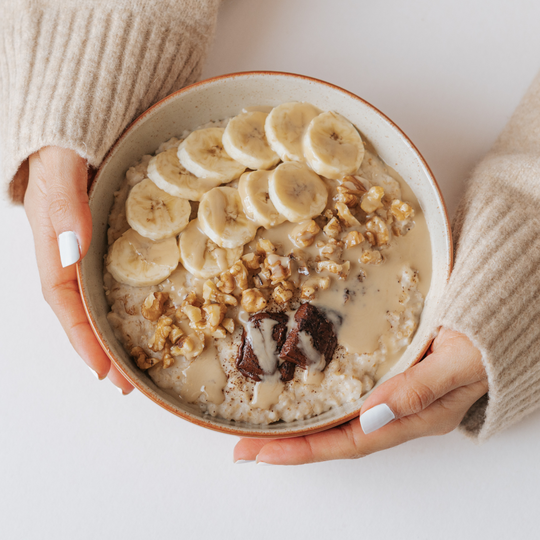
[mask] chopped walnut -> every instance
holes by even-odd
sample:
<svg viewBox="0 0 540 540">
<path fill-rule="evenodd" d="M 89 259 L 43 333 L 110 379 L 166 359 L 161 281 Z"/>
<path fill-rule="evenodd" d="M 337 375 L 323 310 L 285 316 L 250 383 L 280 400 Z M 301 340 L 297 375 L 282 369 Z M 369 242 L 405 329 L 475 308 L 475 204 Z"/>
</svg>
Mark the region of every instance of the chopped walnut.
<svg viewBox="0 0 540 540">
<path fill-rule="evenodd" d="M 333 210 L 328 208 L 328 209 L 325 210 L 322 215 L 324 217 L 328 220 L 332 219 L 334 217 L 334 213 Z"/>
<path fill-rule="evenodd" d="M 288 302 L 294 296 L 295 287 L 293 283 L 287 281 L 280 283 L 274 288 L 272 295 L 276 303 L 280 304 L 284 304 Z"/>
<path fill-rule="evenodd" d="M 315 276 L 310 278 L 302 285 L 300 298 L 310 300 L 314 298 L 317 291 L 320 290 L 324 290 L 329 289 L 331 281 L 329 276 L 323 277 Z"/>
<path fill-rule="evenodd" d="M 256 289 L 247 289 L 242 292 L 242 297 L 241 304 L 245 311 L 249 313 L 254 313 L 260 311 L 266 307 L 267 302 L 264 296 L 260 290 Z"/>
<path fill-rule="evenodd" d="M 200 355 L 204 349 L 204 336 L 200 336 L 195 333 L 193 333 L 187 336 L 186 336 L 176 345 L 171 348 L 170 353 L 174 356 L 178 356 L 183 355 L 186 359 L 190 360 Z"/>
<path fill-rule="evenodd" d="M 263 269 L 260 273 L 254 276 L 253 280 L 255 288 L 269 288 L 271 285 L 271 274 L 269 269 Z"/>
<path fill-rule="evenodd" d="M 217 327 L 222 321 L 227 310 L 227 307 L 223 304 L 213 303 L 215 304 L 207 304 L 203 305 L 202 309 L 205 313 L 207 325 L 213 328 Z"/>
<path fill-rule="evenodd" d="M 222 325 L 227 331 L 228 332 L 232 334 L 234 332 L 235 328 L 235 324 L 234 319 L 230 318 L 224 318 L 222 322 Z"/>
<path fill-rule="evenodd" d="M 351 193 L 358 196 L 362 195 L 368 191 L 363 183 L 359 177 L 349 175 L 343 178 L 342 182 L 342 186 L 346 189 Z"/>
<path fill-rule="evenodd" d="M 376 210 L 382 207 L 383 205 L 382 199 L 384 195 L 384 189 L 379 186 L 374 186 L 369 189 L 369 191 L 362 197 L 361 208 L 368 214 L 372 213 Z"/>
<path fill-rule="evenodd" d="M 229 294 L 233 292 L 236 286 L 234 278 L 229 271 L 223 271 L 220 275 L 218 280 L 216 284 L 217 287 L 222 293 Z"/>
<path fill-rule="evenodd" d="M 262 239 L 262 238 L 258 240 L 256 249 L 258 253 L 265 255 L 268 255 L 276 252 L 278 250 L 277 249 L 271 241 L 267 239 Z"/>
<path fill-rule="evenodd" d="M 390 236 L 389 230 L 385 222 L 378 216 L 374 216 L 374 217 L 367 221 L 366 226 L 367 231 L 372 233 L 375 237 L 377 246 L 380 246 L 388 244 Z"/>
<path fill-rule="evenodd" d="M 220 303 L 234 306 L 238 305 L 238 301 L 233 295 L 221 293 L 214 282 L 208 279 L 203 286 L 203 297 L 206 303 Z"/>
<path fill-rule="evenodd" d="M 221 339 L 226 337 L 227 333 L 224 327 L 222 326 L 218 326 L 213 330 L 212 334 L 211 334 L 213 338 L 217 339 Z"/>
<path fill-rule="evenodd" d="M 324 233 L 329 237 L 334 239 L 338 237 L 342 230 L 339 220 L 334 216 L 326 225 L 323 229 Z"/>
<path fill-rule="evenodd" d="M 337 262 L 333 261 L 321 261 L 317 263 L 317 271 L 320 272 L 326 270 L 334 274 L 338 274 L 340 279 L 345 279 L 348 275 L 350 268 L 350 261 L 346 261 L 342 264 L 338 264 Z"/>
<path fill-rule="evenodd" d="M 294 227 L 289 235 L 290 240 L 294 243 L 297 247 L 302 248 L 308 247 L 312 245 L 315 239 L 316 235 L 320 232 L 320 228 L 314 220 L 309 220 L 300 223 Z"/>
<path fill-rule="evenodd" d="M 394 199 L 391 204 L 389 212 L 399 221 L 403 221 L 409 218 L 414 216 L 414 210 L 410 205 L 405 202 L 403 202 L 398 199 Z"/>
<path fill-rule="evenodd" d="M 150 321 L 157 321 L 163 313 L 163 308 L 164 304 L 169 297 L 168 293 L 158 292 L 153 292 L 145 299 L 141 307 L 141 313 L 144 318 Z"/>
<path fill-rule="evenodd" d="M 382 256 L 380 252 L 376 250 L 364 250 L 359 260 L 362 264 L 380 264 L 382 261 Z"/>
<path fill-rule="evenodd" d="M 318 244 L 319 252 L 321 257 L 331 260 L 340 262 L 343 248 L 343 242 L 334 239 L 330 239 L 328 243 L 324 244 L 325 243 Z"/>
<path fill-rule="evenodd" d="M 291 276 L 291 260 L 287 257 L 282 257 L 272 254 L 267 257 L 264 262 L 266 268 L 269 269 L 270 273 L 271 284 L 275 285 L 287 279 Z"/>
<path fill-rule="evenodd" d="M 177 326 L 173 324 L 171 326 L 171 331 L 168 337 L 172 344 L 175 344 L 184 334 L 183 330 Z"/>
<path fill-rule="evenodd" d="M 171 327 L 173 320 L 166 316 L 161 316 L 158 320 L 156 329 L 153 337 L 149 340 L 148 346 L 151 350 L 155 352 L 162 351 L 165 345 L 166 340 L 171 332 L 172 328 Z"/>
<path fill-rule="evenodd" d="M 358 197 L 354 194 L 348 188 L 344 186 L 338 186 L 337 188 L 338 194 L 335 199 L 336 201 L 341 202 L 349 207 L 355 207 L 358 203 Z"/>
<path fill-rule="evenodd" d="M 201 321 L 202 319 L 202 313 L 201 308 L 195 306 L 189 305 L 188 305 L 181 308 L 183 312 L 188 318 L 191 324 L 192 323 L 197 323 Z"/>
<path fill-rule="evenodd" d="M 248 289 L 248 276 L 249 278 L 248 272 L 242 261 L 237 261 L 229 270 L 230 274 L 233 276 L 237 286 L 242 290 Z"/>
<path fill-rule="evenodd" d="M 170 352 L 170 349 L 168 345 L 166 345 L 165 349 L 162 355 L 162 364 L 164 369 L 166 369 L 170 367 L 175 361 L 173 357 Z"/>
<path fill-rule="evenodd" d="M 136 347 L 131 350 L 131 356 L 134 357 L 137 366 L 142 370 L 146 370 L 158 363 L 159 359 L 148 356 L 142 347 Z"/>
<path fill-rule="evenodd" d="M 345 225 L 347 227 L 357 226 L 361 224 L 352 214 L 348 206 L 341 202 L 337 202 L 335 205 L 340 219 Z"/>
<path fill-rule="evenodd" d="M 364 241 L 364 237 L 363 236 L 360 232 L 356 231 L 350 231 L 345 238 L 344 241 L 345 248 L 348 249 L 354 247 L 358 245 Z"/>
<path fill-rule="evenodd" d="M 260 256 L 254 253 L 249 253 L 243 256 L 242 255 L 242 260 L 247 269 L 255 270 L 259 269 L 261 264 L 260 260 Z"/>
</svg>

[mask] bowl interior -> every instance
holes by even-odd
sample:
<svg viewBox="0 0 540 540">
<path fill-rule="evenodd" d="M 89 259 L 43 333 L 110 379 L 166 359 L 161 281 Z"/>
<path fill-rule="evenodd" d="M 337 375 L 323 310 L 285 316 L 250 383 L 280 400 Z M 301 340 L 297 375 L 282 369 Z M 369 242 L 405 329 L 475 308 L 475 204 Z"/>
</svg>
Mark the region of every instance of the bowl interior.
<svg viewBox="0 0 540 540">
<path fill-rule="evenodd" d="M 198 83 L 169 96 L 147 111 L 132 124 L 111 150 L 96 175 L 90 194 L 90 205 L 93 217 L 93 235 L 90 250 L 79 266 L 79 280 L 85 306 L 95 332 L 107 353 L 131 382 L 153 400 L 171 412 L 200 425 L 221 431 L 245 436 L 281 437 L 319 430 L 341 423 L 357 414 L 365 397 L 310 419 L 288 423 L 279 422 L 268 426 L 257 426 L 211 417 L 202 413 L 197 406 L 186 404 L 157 387 L 147 375 L 138 369 L 115 337 L 106 317 L 109 309 L 104 292 L 102 275 L 106 244 L 108 214 L 112 206 L 114 192 L 119 189 L 126 171 L 143 155 L 153 153 L 162 142 L 207 122 L 233 116 L 247 106 L 273 106 L 290 101 L 308 101 L 323 110 L 334 110 L 349 119 L 370 142 L 384 161 L 398 171 L 414 192 L 425 215 L 430 234 L 433 272 L 431 285 L 419 327 L 411 344 L 401 358 L 379 383 L 404 370 L 419 359 L 431 340 L 433 329 L 431 321 L 450 272 L 452 261 L 452 250 L 449 226 L 444 203 L 436 183 L 426 163 L 407 137 L 387 118 L 371 105 L 350 93 L 329 84 L 302 76 L 277 73 L 258 72 L 230 75 Z"/>
</svg>

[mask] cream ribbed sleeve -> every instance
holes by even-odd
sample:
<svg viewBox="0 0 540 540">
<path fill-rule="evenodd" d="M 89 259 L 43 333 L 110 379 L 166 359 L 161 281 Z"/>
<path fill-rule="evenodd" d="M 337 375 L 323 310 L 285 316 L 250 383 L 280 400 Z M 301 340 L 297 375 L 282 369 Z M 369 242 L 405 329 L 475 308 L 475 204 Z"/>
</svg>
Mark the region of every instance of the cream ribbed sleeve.
<svg viewBox="0 0 540 540">
<path fill-rule="evenodd" d="M 492 150 L 473 173 L 455 219 L 456 262 L 440 313 L 440 324 L 466 334 L 481 351 L 488 376 L 489 393 L 472 407 L 462 422 L 462 427 L 467 434 L 480 441 L 507 427 L 540 406 L 540 109 L 540 77 L 538 75 Z"/>
<path fill-rule="evenodd" d="M 171 92 L 198 80 L 214 30 L 220 0 L 91 0 L 3 0 L 0 17 L 0 113 L 3 120 L 0 135 L 2 174 L 4 182 L 9 183 L 11 200 L 21 203 L 26 187 L 27 173 L 23 164 L 29 155 L 48 144 L 74 149 L 93 166 L 98 166 L 107 151 L 128 124 L 148 107 Z"/>
</svg>

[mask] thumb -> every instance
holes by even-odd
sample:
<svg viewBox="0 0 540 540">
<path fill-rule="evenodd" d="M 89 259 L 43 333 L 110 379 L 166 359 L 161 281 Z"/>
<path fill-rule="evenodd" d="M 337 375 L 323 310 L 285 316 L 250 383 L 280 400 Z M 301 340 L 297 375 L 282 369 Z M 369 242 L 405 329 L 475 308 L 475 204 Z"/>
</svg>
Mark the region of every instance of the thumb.
<svg viewBox="0 0 540 540">
<path fill-rule="evenodd" d="M 85 255 L 90 245 L 92 231 L 91 214 L 88 204 L 87 184 L 88 174 L 86 161 L 73 150 L 53 146 L 42 148 L 39 152 L 39 169 L 44 181 L 47 198 L 49 217 L 58 241 L 62 266 L 66 267 L 72 265 Z"/>
<path fill-rule="evenodd" d="M 436 350 L 421 362 L 389 380 L 374 391 L 361 408 L 360 421 L 364 433 L 371 433 L 393 420 L 420 413 L 434 402 L 457 388 L 474 384 L 486 378 L 482 366 L 481 353 L 465 336 L 447 331 L 447 339 L 437 345 Z"/>
</svg>

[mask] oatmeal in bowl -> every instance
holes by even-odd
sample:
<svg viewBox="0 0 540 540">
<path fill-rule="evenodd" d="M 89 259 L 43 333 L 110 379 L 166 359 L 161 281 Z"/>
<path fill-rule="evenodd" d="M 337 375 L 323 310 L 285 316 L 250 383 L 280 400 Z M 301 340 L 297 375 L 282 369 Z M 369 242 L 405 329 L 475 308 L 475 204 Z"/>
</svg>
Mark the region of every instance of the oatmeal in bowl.
<svg viewBox="0 0 540 540">
<path fill-rule="evenodd" d="M 196 85 L 168 98 L 170 106 L 187 94 L 208 108 L 187 119 L 183 114 L 166 129 L 155 129 L 166 104 L 158 104 L 135 123 L 113 150 L 98 173 L 97 183 L 113 177 L 115 185 L 102 190 L 101 199 L 109 201 L 107 214 L 101 209 L 100 235 L 107 243 L 101 246 L 101 290 L 97 291 L 99 279 L 81 264 L 80 281 L 87 310 L 97 336 L 121 371 L 151 398 L 184 418 L 220 431 L 253 436 L 290 436 L 330 427 L 355 416 L 372 386 L 416 362 L 428 345 L 433 331 L 425 317 L 438 301 L 432 285 L 444 284 L 450 268 L 449 230 L 436 184 L 419 189 L 404 180 L 417 165 L 406 147 L 403 160 L 385 161 L 374 137 L 373 119 L 364 110 L 364 125 L 354 117 L 358 113 L 327 97 L 357 101 L 373 116 L 373 109 L 357 98 L 323 83 L 286 74 L 241 74 L 201 83 L 198 97 Z M 262 90 L 284 79 L 281 97 Z M 236 102 L 223 104 L 222 93 L 228 90 Z M 395 145 L 405 137 L 388 122 L 397 135 Z M 94 185 L 90 202 L 99 205 Z M 152 141 L 150 135 L 162 132 L 163 138 Z M 438 209 L 425 206 L 431 197 Z M 192 112 L 188 98 L 182 110 Z"/>
</svg>

